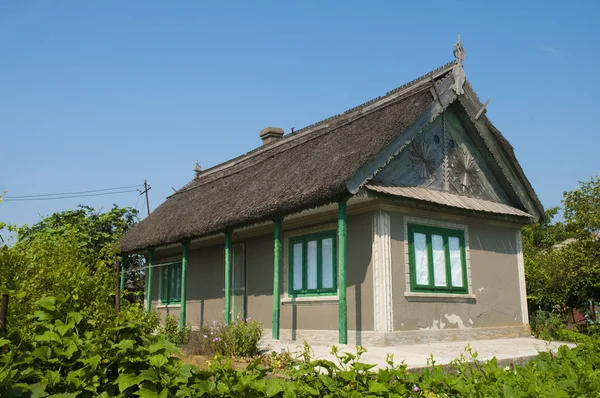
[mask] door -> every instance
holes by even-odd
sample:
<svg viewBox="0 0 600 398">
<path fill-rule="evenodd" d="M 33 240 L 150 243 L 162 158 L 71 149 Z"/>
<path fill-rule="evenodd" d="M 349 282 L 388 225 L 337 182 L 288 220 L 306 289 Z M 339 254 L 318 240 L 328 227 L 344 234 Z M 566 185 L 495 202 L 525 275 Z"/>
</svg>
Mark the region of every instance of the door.
<svg viewBox="0 0 600 398">
<path fill-rule="evenodd" d="M 232 278 L 232 311 L 233 321 L 246 318 L 246 270 L 245 247 L 244 243 L 237 243 L 233 245 Z"/>
</svg>

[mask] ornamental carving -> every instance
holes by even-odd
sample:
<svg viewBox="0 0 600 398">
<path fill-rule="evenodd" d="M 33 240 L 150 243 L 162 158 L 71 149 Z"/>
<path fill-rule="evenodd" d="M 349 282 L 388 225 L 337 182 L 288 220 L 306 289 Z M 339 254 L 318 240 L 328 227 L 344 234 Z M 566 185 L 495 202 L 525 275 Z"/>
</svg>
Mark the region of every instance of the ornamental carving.
<svg viewBox="0 0 600 398">
<path fill-rule="evenodd" d="M 417 138 L 412 142 L 410 150 L 410 155 L 409 157 L 414 171 L 423 179 L 430 179 L 433 175 L 437 167 L 437 163 L 434 154 L 435 149 L 430 144 L 419 138 Z"/>
<path fill-rule="evenodd" d="M 479 173 L 480 171 L 473 156 L 468 152 L 461 148 L 457 148 L 452 156 L 450 167 L 454 178 L 454 181 L 458 183 L 462 190 L 462 192 L 469 192 L 473 193 L 479 190 Z"/>
<path fill-rule="evenodd" d="M 463 67 L 463 62 L 466 56 L 466 53 L 462 44 L 460 40 L 460 35 L 458 35 L 458 40 L 454 47 L 455 65 L 452 70 L 454 78 L 454 82 L 453 89 L 456 93 L 458 95 L 464 94 L 464 90 L 463 86 L 466 80 L 465 73 Z"/>
</svg>

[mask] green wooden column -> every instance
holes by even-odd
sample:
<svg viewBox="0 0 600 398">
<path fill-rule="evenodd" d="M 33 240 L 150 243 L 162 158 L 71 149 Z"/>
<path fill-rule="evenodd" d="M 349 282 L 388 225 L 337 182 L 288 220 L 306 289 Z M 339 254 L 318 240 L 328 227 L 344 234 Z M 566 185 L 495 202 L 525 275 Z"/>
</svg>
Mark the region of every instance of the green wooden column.
<svg viewBox="0 0 600 398">
<path fill-rule="evenodd" d="M 279 323 L 280 319 L 280 297 L 281 275 L 281 261 L 282 239 L 282 224 L 283 218 L 278 218 L 274 220 L 275 224 L 274 229 L 274 268 L 273 291 L 273 303 L 272 326 L 272 338 L 279 341 L 280 331 Z"/>
<path fill-rule="evenodd" d="M 339 341 L 340 344 L 347 344 L 348 340 L 347 319 L 346 281 L 346 252 L 347 230 L 347 199 L 343 199 L 338 204 L 338 288 L 339 292 L 338 313 Z"/>
<path fill-rule="evenodd" d="M 189 242 L 185 240 L 182 244 L 181 281 L 181 295 L 180 318 L 180 327 L 185 329 L 186 321 L 186 297 L 187 275 L 188 252 L 188 248 Z"/>
<path fill-rule="evenodd" d="M 232 269 L 232 232 L 228 230 L 225 234 L 225 273 L 224 306 L 224 323 L 229 324 L 231 317 L 231 301 Z"/>
<path fill-rule="evenodd" d="M 148 273 L 147 280 L 147 287 L 146 312 L 150 314 L 152 303 L 152 297 L 153 275 L 153 264 L 154 250 L 150 248 L 149 252 L 148 261 L 147 267 L 148 265 L 147 272 Z"/>
<path fill-rule="evenodd" d="M 124 291 L 126 279 L 126 269 L 127 261 L 126 257 L 122 257 L 121 261 L 121 265 L 120 284 L 120 292 L 122 293 Z"/>
</svg>

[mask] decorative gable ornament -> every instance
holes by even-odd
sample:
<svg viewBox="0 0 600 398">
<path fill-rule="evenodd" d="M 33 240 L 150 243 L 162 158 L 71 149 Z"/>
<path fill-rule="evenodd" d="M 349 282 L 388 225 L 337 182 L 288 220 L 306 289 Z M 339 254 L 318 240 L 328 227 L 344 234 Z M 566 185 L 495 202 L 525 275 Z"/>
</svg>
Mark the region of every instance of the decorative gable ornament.
<svg viewBox="0 0 600 398">
<path fill-rule="evenodd" d="M 454 78 L 455 84 L 454 82 L 453 89 L 458 96 L 464 94 L 464 90 L 463 86 L 466 79 L 464 70 L 463 66 L 463 62 L 466 56 L 466 53 L 460 39 L 460 35 L 459 33 L 457 42 L 454 46 L 454 50 L 455 64 L 452 71 Z"/>
<path fill-rule="evenodd" d="M 433 154 L 434 150 L 428 143 L 418 137 L 412 142 L 410 152 L 410 159 L 414 170 L 418 176 L 424 179 L 430 179 L 438 166 L 436 163 L 435 158 Z"/>
<path fill-rule="evenodd" d="M 462 148 L 458 148 L 455 152 L 450 165 L 455 179 L 460 185 L 463 193 L 466 192 L 473 192 L 479 188 L 479 180 L 478 175 L 480 170 L 473 156 L 467 151 Z"/>
</svg>

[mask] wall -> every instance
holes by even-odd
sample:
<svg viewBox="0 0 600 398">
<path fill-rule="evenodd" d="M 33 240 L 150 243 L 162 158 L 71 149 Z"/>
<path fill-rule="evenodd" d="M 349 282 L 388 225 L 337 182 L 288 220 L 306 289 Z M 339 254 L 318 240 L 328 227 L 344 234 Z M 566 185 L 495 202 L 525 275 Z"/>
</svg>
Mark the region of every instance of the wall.
<svg viewBox="0 0 600 398">
<path fill-rule="evenodd" d="M 348 217 L 347 230 L 347 288 L 348 330 L 373 330 L 373 289 L 371 259 L 372 237 L 372 213 L 365 213 Z M 338 310 L 337 299 L 332 302 L 310 302 L 284 303 L 281 308 L 280 329 L 338 330 Z M 287 239 L 295 231 L 288 231 L 283 235 L 286 239 L 284 250 L 284 272 L 282 291 L 287 293 L 287 272 L 288 266 Z M 330 229 L 336 227 L 336 218 L 331 218 L 329 222 Z M 307 233 L 315 232 L 320 229 L 308 229 L 303 230 Z M 296 234 L 305 234 L 301 228 Z"/>
<path fill-rule="evenodd" d="M 391 219 L 392 280 L 393 288 L 394 330 L 410 330 L 518 326 L 523 324 L 521 308 L 521 295 L 519 281 L 517 249 L 517 225 L 473 218 L 446 216 L 439 213 L 399 209 L 388 209 Z M 469 250 L 467 258 L 471 276 L 470 283 L 471 299 L 439 296 L 431 298 L 406 297 L 405 293 L 409 290 L 406 284 L 408 275 L 406 274 L 405 217 L 417 217 L 425 219 L 466 225 Z"/>
<path fill-rule="evenodd" d="M 347 284 L 348 330 L 373 330 L 373 297 L 371 268 L 372 222 L 372 213 L 365 213 L 348 216 L 347 271 Z M 224 282 L 224 247 L 222 242 L 209 247 L 199 247 L 190 246 L 188 263 L 187 302 L 187 321 L 195 327 L 215 321 L 222 321 L 224 304 L 223 296 Z M 268 334 L 272 324 L 273 294 L 273 232 L 252 237 L 239 237 L 234 232 L 233 243 L 241 242 L 245 243 L 246 265 L 247 317 L 262 322 Z M 338 302 L 306 302 L 295 304 L 289 302 L 282 304 L 280 311 L 280 329 L 299 329 L 338 330 Z M 321 225 L 329 225 L 336 229 L 336 213 L 329 213 L 316 224 L 312 223 L 304 225 L 296 221 L 288 226 L 284 223 L 284 250 L 282 256 L 282 284 L 280 289 L 283 300 L 287 291 L 287 271 L 288 267 L 287 238 L 295 233 L 322 228 Z M 160 271 L 155 267 L 153 289 L 153 307 L 163 315 L 170 313 L 179 316 L 180 305 L 166 307 L 159 304 L 159 289 Z M 155 263 L 181 260 L 181 247 L 155 252 Z"/>
<path fill-rule="evenodd" d="M 223 297 L 224 277 L 224 245 L 216 245 L 209 247 L 189 250 L 188 259 L 187 292 L 187 302 L 186 313 L 187 321 L 193 326 L 197 326 L 217 320 L 222 320 L 224 305 Z M 179 317 L 180 305 L 163 306 L 159 302 L 160 268 L 155 268 L 153 279 L 153 308 L 159 311 L 163 316 L 170 313 Z M 155 263 L 181 261 L 181 248 L 165 251 L 157 251 L 155 255 Z"/>
</svg>

